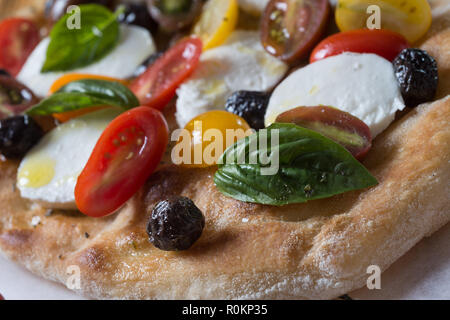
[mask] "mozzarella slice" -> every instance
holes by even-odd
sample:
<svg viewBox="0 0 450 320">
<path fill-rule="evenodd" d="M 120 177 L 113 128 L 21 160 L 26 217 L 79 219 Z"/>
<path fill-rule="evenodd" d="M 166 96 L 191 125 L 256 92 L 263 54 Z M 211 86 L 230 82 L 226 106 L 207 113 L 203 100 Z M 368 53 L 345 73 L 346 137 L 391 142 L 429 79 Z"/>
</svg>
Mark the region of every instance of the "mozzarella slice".
<svg viewBox="0 0 450 320">
<path fill-rule="evenodd" d="M 45 135 L 40 142 L 29 151 L 20 164 L 17 177 L 17 185 L 22 197 L 40 202 L 44 205 L 53 208 L 76 209 L 74 191 L 78 176 L 85 166 L 100 136 L 106 127 L 114 118 L 120 114 L 120 110 L 113 108 L 108 108 L 73 119 L 57 127 Z"/>
<path fill-rule="evenodd" d="M 137 26 L 120 25 L 120 38 L 118 43 L 114 49 L 106 56 L 102 59 L 88 66 L 66 72 L 58 72 L 42 73 L 40 72 L 46 58 L 46 53 L 50 40 L 49 38 L 43 39 L 34 50 L 27 60 L 17 77 L 20 81 L 30 88 L 33 92 L 39 96 L 46 96 L 51 86 L 58 78 L 67 73 L 76 73 L 100 75 L 122 79 L 131 77 L 139 65 L 147 58 L 156 51 L 155 45 L 149 32 L 145 29 Z"/>
<path fill-rule="evenodd" d="M 265 52 L 260 42 L 258 32 L 248 31 L 236 31 L 229 38 L 225 44 L 205 52 L 201 56 L 199 65 L 194 73 L 177 91 L 178 97 L 176 118 L 180 127 L 184 127 L 188 121 L 198 115 L 207 111 L 216 109 L 224 110 L 227 97 L 237 90 L 248 90 L 263 91 L 268 90 L 277 84 L 287 71 L 287 65 Z"/>
<path fill-rule="evenodd" d="M 300 106 L 310 106 L 325 105 L 334 107 L 350 113 L 363 121 L 370 127 L 373 138 L 386 128 L 394 119 L 396 111 L 401 110 L 405 107 L 394 72 L 392 64 L 383 58 L 373 54 L 363 54 L 346 53 L 318 61 L 296 71 L 284 80 L 274 91 L 270 99 L 265 118 L 265 125 L 273 123 L 278 115 L 290 109 Z"/>
<path fill-rule="evenodd" d="M 266 6 L 270 0 L 238 0 L 239 5 L 241 9 L 251 14 L 258 15 L 262 14 Z"/>
</svg>

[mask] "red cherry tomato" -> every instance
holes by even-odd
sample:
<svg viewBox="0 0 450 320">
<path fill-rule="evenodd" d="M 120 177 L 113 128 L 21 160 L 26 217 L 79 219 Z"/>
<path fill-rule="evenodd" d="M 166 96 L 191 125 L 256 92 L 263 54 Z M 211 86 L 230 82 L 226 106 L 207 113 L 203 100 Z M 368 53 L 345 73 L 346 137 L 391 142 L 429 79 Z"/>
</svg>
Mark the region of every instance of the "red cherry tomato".
<svg viewBox="0 0 450 320">
<path fill-rule="evenodd" d="M 265 49 L 271 54 L 289 63 L 293 63 L 302 58 L 310 51 L 319 40 L 327 24 L 330 10 L 330 6 L 328 0 L 305 0 L 301 1 L 295 0 L 271 0 L 266 7 L 262 18 L 261 37 L 262 43 Z"/>
<path fill-rule="evenodd" d="M 381 56 L 390 61 L 392 61 L 403 49 L 411 47 L 408 42 L 401 34 L 388 30 L 376 30 L 362 29 L 338 33 L 328 37 L 318 44 L 310 56 L 310 63 L 332 56 L 340 54 L 344 52 L 371 53 Z"/>
<path fill-rule="evenodd" d="M 316 131 L 342 145 L 357 159 L 362 159 L 370 149 L 372 139 L 370 129 L 364 122 L 348 113 L 335 108 L 323 106 L 318 106 L 314 107 L 298 107 L 287 111 L 281 114 L 277 117 L 276 122 L 291 123 Z"/>
<path fill-rule="evenodd" d="M 10 18 L 2 21 L 0 24 L 0 69 L 5 69 L 14 76 L 18 74 L 26 60 L 36 46 L 40 42 L 39 30 L 35 23 L 30 20 L 22 18 Z"/>
<path fill-rule="evenodd" d="M 164 108 L 174 96 L 177 88 L 194 70 L 198 64 L 202 49 L 202 43 L 199 38 L 189 37 L 176 44 L 157 60 L 141 75 L 132 82 L 129 87 L 139 99 L 142 105 L 149 106 L 160 110 Z"/>
<path fill-rule="evenodd" d="M 4 300 L 4 298 L 0 293 L 0 300 Z"/>
<path fill-rule="evenodd" d="M 148 178 L 154 171 L 160 162 L 168 143 L 168 126 L 161 112 L 150 107 L 137 107 L 122 114 L 111 122 L 100 137 L 85 167 L 79 177 L 75 189 L 75 200 L 80 211 L 89 216 L 96 217 L 101 217 L 112 213 L 119 208 L 139 190 Z"/>
</svg>

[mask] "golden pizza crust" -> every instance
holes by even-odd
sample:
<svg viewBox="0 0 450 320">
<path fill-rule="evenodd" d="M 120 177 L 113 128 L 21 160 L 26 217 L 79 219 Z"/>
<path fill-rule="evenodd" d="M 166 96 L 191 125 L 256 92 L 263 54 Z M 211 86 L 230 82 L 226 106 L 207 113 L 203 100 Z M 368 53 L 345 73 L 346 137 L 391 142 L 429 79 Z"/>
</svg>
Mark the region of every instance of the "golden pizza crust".
<svg viewBox="0 0 450 320">
<path fill-rule="evenodd" d="M 224 196 L 215 187 L 212 179 L 213 169 L 185 169 L 171 166 L 162 168 L 150 178 L 144 188 L 117 213 L 106 218 L 96 219 L 84 216 L 76 212 L 55 211 L 49 215 L 47 211 L 20 197 L 19 193 L 14 187 L 18 163 L 0 160 L 0 249 L 4 255 L 46 278 L 65 283 L 70 276 L 66 273 L 68 266 L 77 265 L 81 271 L 81 294 L 94 298 L 225 299 L 258 299 L 269 298 L 322 299 L 333 298 L 364 285 L 368 276 L 365 271 L 369 265 L 378 265 L 383 271 L 424 237 L 431 234 L 450 220 L 449 184 L 450 172 L 450 83 L 446 77 L 450 71 L 450 50 L 440 50 L 443 45 L 448 45 L 448 28 L 433 32 L 422 46 L 437 58 L 442 78 L 439 85 L 439 97 L 448 96 L 436 102 L 415 108 L 378 137 L 364 164 L 380 182 L 376 187 L 302 204 L 275 207 L 241 202 Z M 145 230 L 148 217 L 156 202 L 174 193 L 191 198 L 206 216 L 206 226 L 203 234 L 191 249 L 184 252 L 167 252 L 156 249 L 149 242 Z M 40 224 L 32 226 L 33 217 L 40 217 Z"/>
</svg>

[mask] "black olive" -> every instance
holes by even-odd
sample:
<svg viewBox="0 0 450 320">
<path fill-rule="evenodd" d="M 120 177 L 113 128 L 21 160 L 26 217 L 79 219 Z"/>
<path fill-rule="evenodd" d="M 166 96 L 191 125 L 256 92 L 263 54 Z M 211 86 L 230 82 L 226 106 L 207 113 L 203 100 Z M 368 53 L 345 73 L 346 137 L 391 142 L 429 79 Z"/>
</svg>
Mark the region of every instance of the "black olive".
<svg viewBox="0 0 450 320">
<path fill-rule="evenodd" d="M 11 77 L 10 73 L 6 70 L 4 69 L 0 69 L 0 76 L 6 76 Z"/>
<path fill-rule="evenodd" d="M 239 116 L 245 119 L 250 126 L 254 129 L 260 129 L 264 128 L 264 118 L 267 107 L 269 102 L 270 94 L 265 92 L 249 91 L 237 91 L 232 94 L 226 101 L 226 110 Z"/>
<path fill-rule="evenodd" d="M 40 126 L 30 117 L 26 115 L 20 115 L 0 120 L 0 153 L 6 157 L 11 159 L 23 157 L 42 137 L 44 133 Z"/>
<path fill-rule="evenodd" d="M 125 9 L 124 13 L 120 14 L 118 17 L 118 21 L 125 24 L 130 24 L 139 26 L 148 29 L 151 33 L 156 32 L 157 26 L 156 22 L 152 18 L 149 12 L 147 5 L 144 3 L 119 3 L 119 5 L 124 5 Z"/>
<path fill-rule="evenodd" d="M 196 242 L 201 235 L 205 224 L 205 219 L 202 213 L 192 201 L 191 199 L 184 197 L 172 197 L 168 199 L 158 202 L 152 212 L 147 228 L 150 242 L 156 247 L 162 250 L 168 251 L 187 250 Z"/>
<path fill-rule="evenodd" d="M 174 32 L 182 29 L 193 23 L 193 22 L 200 13 L 203 4 L 201 0 L 148 0 L 148 4 L 151 16 L 157 21 L 162 29 L 167 32 Z"/>
<path fill-rule="evenodd" d="M 395 73 L 399 83 L 402 95 L 407 106 L 413 107 L 425 102 L 433 100 L 436 94 L 438 83 L 438 69 L 437 64 L 434 58 L 430 56 L 427 52 L 419 49 L 404 49 L 394 60 L 393 62 Z"/>
<path fill-rule="evenodd" d="M 31 90 L 10 76 L 0 74 L 0 119 L 10 115 L 17 114 L 22 112 L 38 102 L 38 100 Z"/>
<path fill-rule="evenodd" d="M 163 55 L 163 52 L 156 52 L 148 57 L 136 70 L 133 75 L 133 77 L 137 77 L 144 73 L 150 65 L 151 65 L 159 58 Z"/>
</svg>

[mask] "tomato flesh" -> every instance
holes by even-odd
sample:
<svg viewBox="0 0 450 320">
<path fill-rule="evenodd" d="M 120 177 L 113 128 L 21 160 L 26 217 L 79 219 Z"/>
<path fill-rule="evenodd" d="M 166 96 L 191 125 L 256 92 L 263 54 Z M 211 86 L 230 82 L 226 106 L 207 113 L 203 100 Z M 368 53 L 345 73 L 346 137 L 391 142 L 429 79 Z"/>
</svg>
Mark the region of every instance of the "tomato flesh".
<svg viewBox="0 0 450 320">
<path fill-rule="evenodd" d="M 6 69 L 11 75 L 16 76 L 20 71 L 23 65 L 28 57 L 39 42 L 40 41 L 39 30 L 36 24 L 30 20 L 22 18 L 11 18 L 3 20 L 0 24 L 0 69 Z"/>
<path fill-rule="evenodd" d="M 317 106 L 313 107 L 298 107 L 287 111 L 281 114 L 277 117 L 276 122 L 291 123 L 316 131 L 331 139 L 345 147 L 354 157 L 360 160 L 365 156 L 370 149 L 372 139 L 370 129 L 364 122 L 348 113 L 332 107 L 322 106 Z"/>
<path fill-rule="evenodd" d="M 132 82 L 129 87 L 135 93 L 142 105 L 150 106 L 150 107 L 161 110 L 166 106 L 175 95 L 176 90 L 181 83 L 192 73 L 198 64 L 202 49 L 202 43 L 199 38 L 189 37 L 179 42 L 151 65 L 150 65 L 146 71 Z"/>
<path fill-rule="evenodd" d="M 356 30 L 338 33 L 331 36 L 319 43 L 313 51 L 310 57 L 310 63 L 332 56 L 340 54 L 344 52 L 369 53 L 376 54 L 390 61 L 394 60 L 395 58 L 402 50 L 410 47 L 408 42 L 401 34 L 387 30 L 376 30 L 362 29 L 360 30 Z"/>
<path fill-rule="evenodd" d="M 302 1 L 292 0 L 271 0 L 265 10 L 262 19 L 261 38 L 264 48 L 271 54 L 289 63 L 293 63 L 302 58 L 310 51 L 319 40 L 321 35 L 325 28 L 327 23 L 330 10 L 330 6 L 328 0 L 306 0 Z"/>
<path fill-rule="evenodd" d="M 96 217 L 101 217 L 112 213 L 119 208 L 139 190 L 158 165 L 162 158 L 168 143 L 168 126 L 161 112 L 152 108 L 143 106 L 132 109 L 122 114 L 111 122 L 100 137 L 85 167 L 79 177 L 75 189 L 75 200 L 80 211 L 89 216 Z"/>
</svg>

